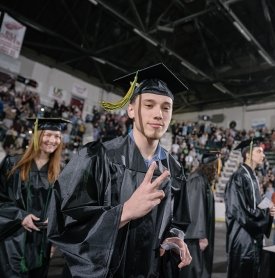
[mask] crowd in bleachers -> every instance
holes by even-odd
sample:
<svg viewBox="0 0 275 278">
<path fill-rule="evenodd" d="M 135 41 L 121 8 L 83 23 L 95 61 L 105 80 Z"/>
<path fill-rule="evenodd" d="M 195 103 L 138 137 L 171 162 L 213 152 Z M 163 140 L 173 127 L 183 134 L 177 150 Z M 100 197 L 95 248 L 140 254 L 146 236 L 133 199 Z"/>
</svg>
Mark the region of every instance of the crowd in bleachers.
<svg viewBox="0 0 275 278">
<path fill-rule="evenodd" d="M 45 117 L 61 117 L 71 121 L 64 131 L 64 150 L 63 154 L 64 162 L 68 162 L 77 149 L 87 142 L 99 140 L 105 141 L 127 133 L 131 130 L 132 123 L 126 114 L 120 114 L 103 111 L 98 107 L 94 106 L 90 114 L 87 114 L 85 119 L 83 119 L 81 110 L 76 106 L 67 106 L 63 103 L 59 103 L 55 100 L 52 107 L 41 107 L 38 95 L 30 91 L 18 92 L 11 90 L 8 93 L 4 92 L 0 92 L 0 139 L 3 148 L 7 154 L 18 153 L 22 153 L 27 146 L 31 135 L 32 127 L 27 119 L 35 117 L 37 115 Z M 187 175 L 199 165 L 201 156 L 205 149 L 218 150 L 221 152 L 221 157 L 224 164 L 235 143 L 249 138 L 255 136 L 264 138 L 263 143 L 266 151 L 275 150 L 275 131 L 271 131 L 266 128 L 256 130 L 252 129 L 248 131 L 242 130 L 237 130 L 234 122 L 231 123 L 229 128 L 222 128 L 208 121 L 189 122 L 180 122 L 172 120 L 169 131 L 172 135 L 172 143 L 170 152 L 183 166 Z M 274 182 L 275 168 L 270 166 L 267 160 L 265 164 L 259 171 L 264 193 L 268 187 L 272 179 L 272 186 L 274 189 Z"/>
</svg>

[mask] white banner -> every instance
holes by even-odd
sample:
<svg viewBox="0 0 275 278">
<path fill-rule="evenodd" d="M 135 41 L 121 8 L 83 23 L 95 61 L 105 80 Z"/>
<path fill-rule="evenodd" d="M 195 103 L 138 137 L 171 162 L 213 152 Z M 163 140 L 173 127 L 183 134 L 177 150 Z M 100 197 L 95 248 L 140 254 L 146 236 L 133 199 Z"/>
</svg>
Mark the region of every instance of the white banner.
<svg viewBox="0 0 275 278">
<path fill-rule="evenodd" d="M 3 20 L 0 32 L 0 52 L 13 57 L 14 58 L 18 58 L 19 56 L 23 41 L 26 29 L 26 27 L 9 16 L 9 15 L 5 14 Z"/>
<path fill-rule="evenodd" d="M 79 97 L 83 98 L 87 98 L 88 92 L 87 88 L 84 87 L 76 83 L 74 83 L 72 89 L 72 94 Z"/>
<path fill-rule="evenodd" d="M 251 127 L 255 129 L 258 129 L 266 127 L 266 119 L 264 118 L 260 118 L 258 119 L 252 119 L 251 122 Z"/>
<path fill-rule="evenodd" d="M 66 100 L 67 91 L 58 88 L 53 86 L 50 86 L 49 91 L 49 97 L 56 100 L 60 103 L 61 103 L 61 102 Z"/>
</svg>

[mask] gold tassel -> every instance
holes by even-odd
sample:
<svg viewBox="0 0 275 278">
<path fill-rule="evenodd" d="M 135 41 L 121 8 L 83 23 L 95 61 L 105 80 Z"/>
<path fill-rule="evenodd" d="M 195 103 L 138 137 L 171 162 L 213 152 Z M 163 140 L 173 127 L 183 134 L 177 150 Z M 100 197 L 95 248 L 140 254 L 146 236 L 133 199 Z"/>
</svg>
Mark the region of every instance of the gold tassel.
<svg viewBox="0 0 275 278">
<path fill-rule="evenodd" d="M 252 163 L 252 158 L 253 144 L 253 139 L 252 137 L 250 144 L 249 157 L 251 165 Z"/>
<path fill-rule="evenodd" d="M 218 158 L 218 166 L 217 173 L 219 177 L 221 175 L 222 163 L 220 156 Z"/>
<path fill-rule="evenodd" d="M 131 85 L 126 95 L 119 101 L 114 103 L 102 101 L 101 104 L 101 105 L 104 109 L 108 111 L 112 111 L 115 110 L 120 109 L 124 106 L 125 106 L 128 101 L 129 101 L 133 94 L 135 87 L 137 83 L 138 72 L 138 70 L 132 83 L 131 81 Z"/>
<path fill-rule="evenodd" d="M 33 137 L 34 149 L 36 153 L 38 150 L 38 118 L 36 118 L 34 125 L 34 132 Z"/>
</svg>

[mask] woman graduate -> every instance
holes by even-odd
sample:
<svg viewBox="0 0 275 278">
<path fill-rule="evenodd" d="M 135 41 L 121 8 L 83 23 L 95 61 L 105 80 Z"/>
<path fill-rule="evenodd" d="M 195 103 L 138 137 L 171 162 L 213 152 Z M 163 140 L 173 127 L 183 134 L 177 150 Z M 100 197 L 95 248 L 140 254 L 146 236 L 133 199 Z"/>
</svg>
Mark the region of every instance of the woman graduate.
<svg viewBox="0 0 275 278">
<path fill-rule="evenodd" d="M 180 164 L 158 143 L 167 130 L 172 116 L 173 96 L 171 91 L 178 92 L 187 89 L 163 63 L 139 71 L 138 75 L 132 74 L 123 78 L 128 88 L 131 80 L 134 93 L 130 91 L 122 101 L 116 104 L 108 103 L 103 104 L 106 109 L 120 108 L 130 100 L 128 108 L 128 115 L 133 121 L 133 130 L 126 136 L 117 138 L 107 142 L 93 142 L 86 145 L 78 152 L 66 166 L 55 185 L 49 216 L 49 236 L 52 242 L 57 245 L 64 254 L 72 277 L 114 277 L 118 278 L 143 277 L 174 277 L 166 271 L 184 267 L 192 261 L 185 243 L 183 242 L 182 235 L 190 221 L 184 175 Z M 171 261 L 175 262 L 174 268 L 167 268 Z M 139 86 L 135 87 L 137 77 Z"/>
<path fill-rule="evenodd" d="M 2 162 L 0 168 L 0 278 L 32 277 L 39 278 L 47 277 L 51 246 L 47 239 L 46 231 L 47 227 L 47 211 L 53 184 L 60 172 L 62 146 L 61 133 L 61 128 L 63 123 L 67 122 L 66 120 L 49 118 L 39 118 L 35 120 L 35 128 L 32 140 L 28 148 L 22 156 L 7 156 Z"/>
<path fill-rule="evenodd" d="M 191 222 L 187 229 L 185 236 L 185 241 L 187 244 L 193 259 L 191 264 L 185 268 L 180 273 L 180 277 L 185 278 L 210 278 L 212 273 L 213 258 L 214 250 L 215 218 L 215 211 L 214 196 L 212 188 L 212 183 L 220 172 L 221 166 L 220 153 L 217 151 L 206 151 L 202 156 L 201 163 L 197 170 L 190 174 L 187 181 L 187 190 L 190 204 Z"/>
</svg>

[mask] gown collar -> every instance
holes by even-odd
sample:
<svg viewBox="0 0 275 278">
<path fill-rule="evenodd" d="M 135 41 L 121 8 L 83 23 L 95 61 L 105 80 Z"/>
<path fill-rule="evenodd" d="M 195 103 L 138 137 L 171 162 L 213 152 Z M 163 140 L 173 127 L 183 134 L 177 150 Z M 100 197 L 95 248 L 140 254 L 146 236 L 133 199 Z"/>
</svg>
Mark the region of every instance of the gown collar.
<svg viewBox="0 0 275 278">
<path fill-rule="evenodd" d="M 152 158 L 148 160 L 148 159 L 143 158 L 145 163 L 147 167 L 148 168 L 151 164 L 154 161 L 158 161 L 166 159 L 166 154 L 164 150 L 160 145 L 159 143 L 154 154 Z M 135 143 L 135 140 L 133 134 L 133 130 L 131 130 L 129 134 L 129 135 L 131 139 L 131 141 Z"/>
</svg>

